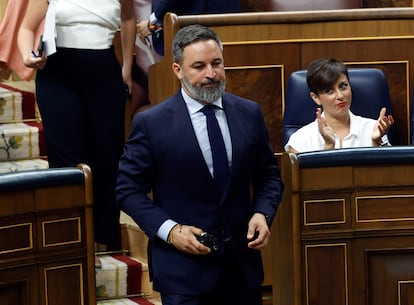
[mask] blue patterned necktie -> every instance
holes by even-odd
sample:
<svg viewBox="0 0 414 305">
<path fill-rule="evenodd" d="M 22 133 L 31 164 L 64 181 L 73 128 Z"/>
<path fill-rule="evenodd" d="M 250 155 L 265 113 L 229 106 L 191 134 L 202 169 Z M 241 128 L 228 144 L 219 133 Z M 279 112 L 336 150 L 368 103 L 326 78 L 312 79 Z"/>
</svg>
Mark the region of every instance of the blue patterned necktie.
<svg viewBox="0 0 414 305">
<path fill-rule="evenodd" d="M 223 193 L 228 178 L 229 172 L 229 168 L 227 155 L 225 146 L 223 138 L 217 119 L 215 115 L 215 110 L 216 106 L 212 105 L 206 105 L 200 110 L 206 115 L 207 129 L 211 148 L 213 163 L 213 173 L 214 179 L 221 193 Z"/>
</svg>

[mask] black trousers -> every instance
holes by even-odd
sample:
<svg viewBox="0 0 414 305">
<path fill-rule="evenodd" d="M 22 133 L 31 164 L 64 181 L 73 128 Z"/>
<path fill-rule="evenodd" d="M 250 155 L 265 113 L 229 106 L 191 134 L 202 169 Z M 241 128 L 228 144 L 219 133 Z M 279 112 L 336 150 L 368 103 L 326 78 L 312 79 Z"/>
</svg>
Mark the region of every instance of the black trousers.
<svg viewBox="0 0 414 305">
<path fill-rule="evenodd" d="M 229 305 L 233 304 L 242 305 L 262 305 L 262 298 L 261 287 L 249 287 L 244 274 L 232 248 L 229 243 L 225 243 L 225 247 L 223 259 L 221 262 L 221 273 L 218 281 L 213 290 L 205 294 L 201 295 L 161 294 L 162 302 L 163 305 Z"/>
<path fill-rule="evenodd" d="M 59 48 L 57 52 L 48 58 L 45 68 L 37 72 L 36 81 L 36 95 L 44 127 L 47 153 L 50 167 L 56 167 L 75 166 L 80 163 L 87 163 L 92 168 L 94 191 L 94 209 L 95 241 L 109 245 L 109 249 L 116 249 L 120 247 L 119 220 L 120 211 L 116 204 L 115 197 L 115 176 L 124 141 L 124 121 L 126 97 L 126 90 L 122 79 L 121 68 L 116 58 L 113 48 L 105 50 L 86 50 Z"/>
</svg>

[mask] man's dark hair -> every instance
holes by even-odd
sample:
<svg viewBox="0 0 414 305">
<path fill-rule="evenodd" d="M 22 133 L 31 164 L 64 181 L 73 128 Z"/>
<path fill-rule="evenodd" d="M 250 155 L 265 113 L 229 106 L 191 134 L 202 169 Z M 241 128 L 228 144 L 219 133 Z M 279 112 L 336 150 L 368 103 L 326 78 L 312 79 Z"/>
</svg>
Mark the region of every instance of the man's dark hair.
<svg viewBox="0 0 414 305">
<path fill-rule="evenodd" d="M 191 44 L 199 41 L 203 41 L 212 40 L 216 41 L 222 51 L 223 49 L 222 42 L 216 33 L 211 29 L 205 26 L 194 24 L 196 25 L 191 25 L 181 28 L 174 37 L 172 49 L 173 57 L 173 61 L 176 63 L 181 64 L 183 59 L 183 52 L 185 47 Z"/>
<path fill-rule="evenodd" d="M 342 74 L 346 75 L 347 79 L 349 80 L 348 70 L 345 64 L 341 61 L 335 58 L 321 58 L 323 59 L 318 59 L 310 63 L 307 69 L 307 84 L 311 92 L 312 92 L 318 95 L 323 92 L 330 90 L 337 81 Z"/>
</svg>

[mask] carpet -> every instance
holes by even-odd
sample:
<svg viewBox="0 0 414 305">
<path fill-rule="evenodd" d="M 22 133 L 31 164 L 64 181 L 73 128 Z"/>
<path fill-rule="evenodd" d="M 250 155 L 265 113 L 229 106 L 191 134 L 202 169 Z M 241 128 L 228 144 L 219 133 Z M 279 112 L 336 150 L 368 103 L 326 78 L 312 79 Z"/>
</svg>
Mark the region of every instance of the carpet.
<svg viewBox="0 0 414 305">
<path fill-rule="evenodd" d="M 0 162 L 0 174 L 3 173 L 22 171 L 31 170 L 45 169 L 49 168 L 48 161 L 41 159 L 33 159 L 31 160 L 20 160 L 16 161 Z"/>
<path fill-rule="evenodd" d="M 28 160 L 41 158 L 46 159 L 47 154 L 43 131 L 43 127 L 40 116 L 37 109 L 35 96 L 34 92 L 13 87 L 12 84 L 0 83 L 0 161 L 5 161 Z"/>
<path fill-rule="evenodd" d="M 102 301 L 98 301 L 97 304 L 100 305 L 145 305 L 154 305 L 154 303 L 153 303 L 148 300 L 144 298 L 125 298 L 121 299 L 111 300 Z"/>
<path fill-rule="evenodd" d="M 7 105 L 1 105 L 2 108 L 7 109 L 3 115 L 2 115 L 0 110 L 0 122 L 13 122 L 17 120 L 30 121 L 39 121 L 40 119 L 37 114 L 35 94 L 33 92 L 22 90 L 0 82 L 0 104 L 7 103 Z M 14 115 L 16 116 L 15 120 L 8 121 L 7 118 Z M 15 109 L 16 113 L 13 113 L 13 109 Z"/>
<path fill-rule="evenodd" d="M 5 123 L 0 125 L 0 161 L 20 160 L 35 159 L 40 158 L 39 139 L 39 128 L 35 126 L 31 126 L 27 124 L 23 123 Z"/>
<path fill-rule="evenodd" d="M 21 93 L 3 88 L 0 87 L 0 123 L 21 121 L 23 120 L 22 105 L 22 95 Z"/>
<path fill-rule="evenodd" d="M 118 254 L 120 255 L 99 255 L 101 263 L 101 268 L 96 268 L 96 292 L 98 300 L 107 298 L 112 300 L 114 298 L 124 298 L 129 295 L 135 295 L 141 293 L 141 282 L 142 264 L 126 255 Z"/>
</svg>

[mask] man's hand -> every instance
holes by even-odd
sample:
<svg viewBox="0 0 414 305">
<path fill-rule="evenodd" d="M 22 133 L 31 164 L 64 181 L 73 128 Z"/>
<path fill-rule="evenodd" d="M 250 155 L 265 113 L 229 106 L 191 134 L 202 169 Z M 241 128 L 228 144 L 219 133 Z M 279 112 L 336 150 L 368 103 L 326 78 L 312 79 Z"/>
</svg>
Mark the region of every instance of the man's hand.
<svg viewBox="0 0 414 305">
<path fill-rule="evenodd" d="M 250 248 L 259 250 L 267 246 L 269 241 L 270 231 L 266 219 L 264 215 L 260 213 L 255 213 L 250 220 L 248 226 L 247 238 L 248 242 L 248 247 Z"/>
<path fill-rule="evenodd" d="M 206 255 L 210 253 L 211 249 L 205 246 L 197 240 L 196 236 L 202 234 L 203 230 L 199 228 L 192 226 L 177 224 L 172 229 L 170 233 L 170 243 L 176 248 L 181 251 L 189 254 L 198 255 Z"/>
</svg>

